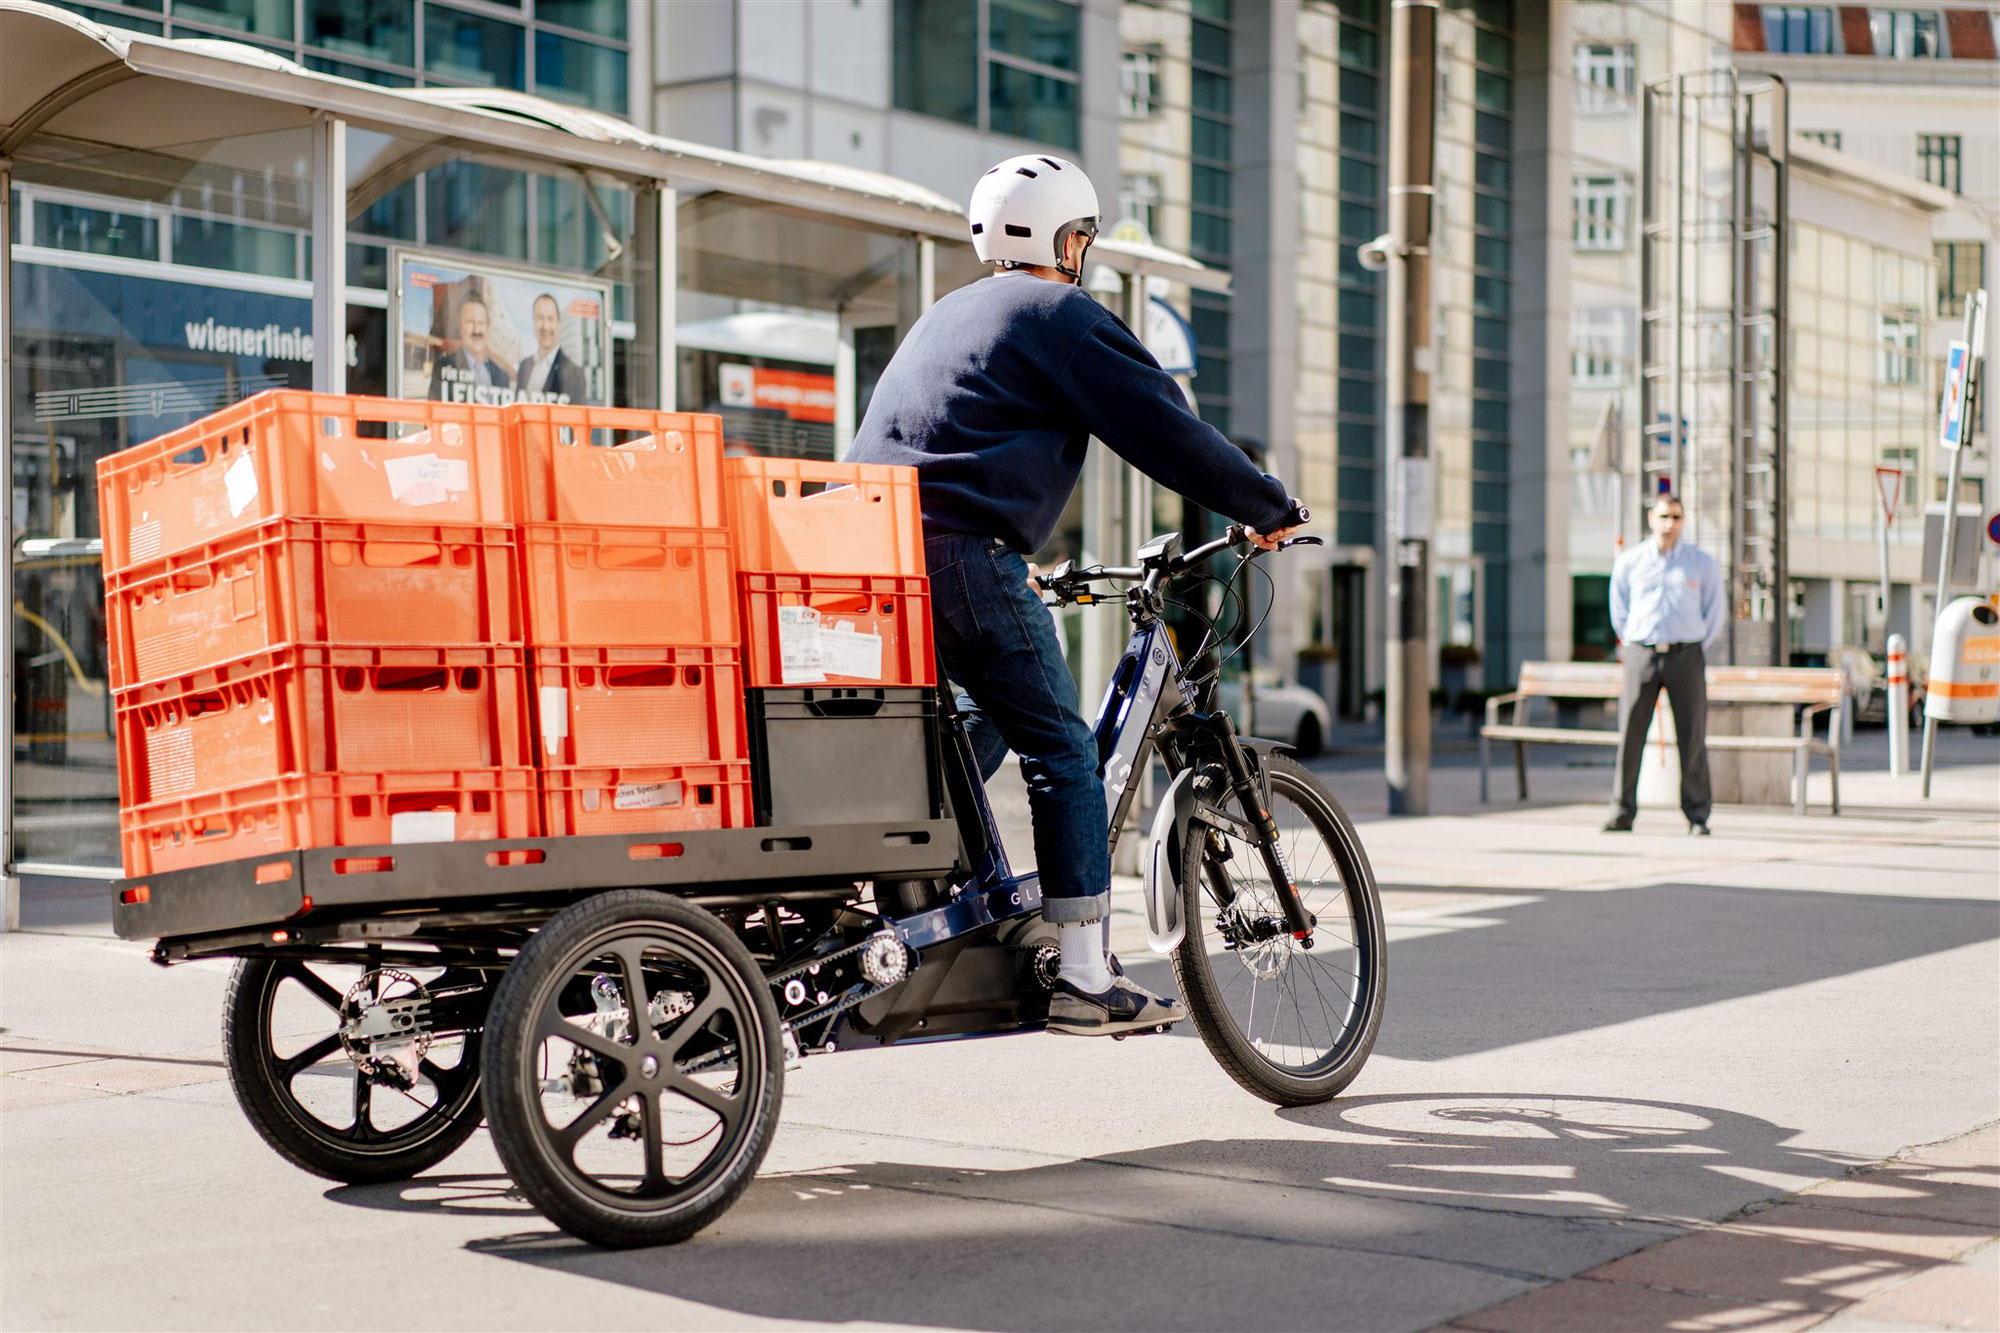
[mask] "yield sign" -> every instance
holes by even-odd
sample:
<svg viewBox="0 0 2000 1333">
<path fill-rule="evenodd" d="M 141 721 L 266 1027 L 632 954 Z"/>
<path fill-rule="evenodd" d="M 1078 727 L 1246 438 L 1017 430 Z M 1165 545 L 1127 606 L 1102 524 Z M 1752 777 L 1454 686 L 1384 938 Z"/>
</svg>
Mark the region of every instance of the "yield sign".
<svg viewBox="0 0 2000 1333">
<path fill-rule="evenodd" d="M 1899 497 L 1903 469 L 1877 466 L 1874 470 L 1876 487 L 1884 518 L 1885 525 L 1893 523 Z"/>
</svg>

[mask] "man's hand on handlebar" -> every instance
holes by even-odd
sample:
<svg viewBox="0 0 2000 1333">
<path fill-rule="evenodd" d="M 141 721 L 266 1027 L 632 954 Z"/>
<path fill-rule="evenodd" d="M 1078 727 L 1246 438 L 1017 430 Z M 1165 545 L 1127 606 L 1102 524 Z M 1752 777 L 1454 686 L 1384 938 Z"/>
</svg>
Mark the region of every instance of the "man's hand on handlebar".
<svg viewBox="0 0 2000 1333">
<path fill-rule="evenodd" d="M 1244 538 L 1251 544 L 1264 551 L 1278 551 L 1285 541 L 1302 531 L 1304 525 L 1300 524 L 1277 529 L 1266 535 L 1245 527 L 1243 531 Z"/>
</svg>

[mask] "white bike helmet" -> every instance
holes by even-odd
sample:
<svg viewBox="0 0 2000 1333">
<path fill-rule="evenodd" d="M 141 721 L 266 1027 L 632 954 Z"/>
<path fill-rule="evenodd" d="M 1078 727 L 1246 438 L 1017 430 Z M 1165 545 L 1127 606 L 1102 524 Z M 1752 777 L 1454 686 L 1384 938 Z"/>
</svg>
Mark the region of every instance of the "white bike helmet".
<svg viewBox="0 0 2000 1333">
<path fill-rule="evenodd" d="M 989 170 L 975 185 L 968 209 L 975 251 L 980 261 L 1005 267 L 1053 266 L 1075 281 L 1079 274 L 1062 266 L 1063 251 L 1069 232 L 1080 229 L 1095 237 L 1099 210 L 1097 194 L 1086 174 L 1074 162 L 1047 156 L 1028 155 L 1009 158 Z"/>
</svg>

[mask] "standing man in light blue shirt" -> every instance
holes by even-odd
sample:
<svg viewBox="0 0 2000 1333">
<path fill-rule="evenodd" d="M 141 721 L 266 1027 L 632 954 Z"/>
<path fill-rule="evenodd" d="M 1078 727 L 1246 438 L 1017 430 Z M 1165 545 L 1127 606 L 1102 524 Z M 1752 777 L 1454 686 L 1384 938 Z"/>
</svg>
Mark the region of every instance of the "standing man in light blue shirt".
<svg viewBox="0 0 2000 1333">
<path fill-rule="evenodd" d="M 1622 728 L 1618 750 L 1618 790 L 1606 832 L 1628 832 L 1633 828 L 1642 751 L 1660 690 L 1666 690 L 1675 725 L 1681 766 L 1680 800 L 1691 833 L 1707 836 L 1712 792 L 1705 743 L 1705 645 L 1720 631 L 1728 605 L 1721 569 L 1710 554 L 1680 539 L 1686 511 L 1677 496 L 1667 492 L 1654 501 L 1649 517 L 1654 539 L 1620 555 L 1613 568 L 1610 592 L 1610 618 L 1619 640 L 1623 675 L 1620 700 Z"/>
</svg>

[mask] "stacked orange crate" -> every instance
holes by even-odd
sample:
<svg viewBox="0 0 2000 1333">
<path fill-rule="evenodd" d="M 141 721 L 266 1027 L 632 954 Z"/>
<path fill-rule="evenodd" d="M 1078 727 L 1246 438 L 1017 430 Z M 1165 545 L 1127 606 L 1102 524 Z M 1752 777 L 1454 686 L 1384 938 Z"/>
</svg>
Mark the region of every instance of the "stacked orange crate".
<svg viewBox="0 0 2000 1333">
<path fill-rule="evenodd" d="M 314 846 L 532 836 L 540 832 L 528 748 L 523 629 L 503 423 L 495 409 L 278 391 L 261 395 L 98 464 L 126 873 L 137 875 Z"/>
<path fill-rule="evenodd" d="M 759 821 L 775 825 L 927 816 L 935 800 L 935 766 L 926 759 L 936 671 L 916 474 L 913 468 L 774 459 L 734 459 L 725 464 L 732 531 L 736 541 L 749 689 L 747 699 Z M 845 756 L 869 753 L 878 763 L 856 767 Z"/>
<path fill-rule="evenodd" d="M 736 543 L 749 687 L 800 686 L 930 686 L 936 678 L 916 476 L 912 468 L 748 457 L 726 462 L 731 525 Z"/>
<path fill-rule="evenodd" d="M 729 534 L 723 525 L 721 430 L 714 416 L 519 403 L 505 410 L 517 436 L 521 464 L 516 502 L 525 564 L 535 742 L 546 831 L 553 836 L 739 827 L 750 824 L 750 779 L 743 716 L 743 675 Z"/>
</svg>

